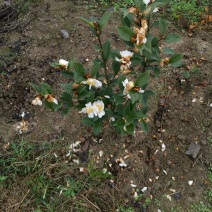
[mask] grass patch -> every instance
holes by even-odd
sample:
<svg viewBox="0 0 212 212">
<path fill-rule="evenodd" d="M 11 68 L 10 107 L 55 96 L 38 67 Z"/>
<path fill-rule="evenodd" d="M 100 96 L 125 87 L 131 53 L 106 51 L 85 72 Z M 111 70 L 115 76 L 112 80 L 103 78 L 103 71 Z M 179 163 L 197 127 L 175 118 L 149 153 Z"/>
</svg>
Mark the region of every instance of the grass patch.
<svg viewBox="0 0 212 212">
<path fill-rule="evenodd" d="M 110 211 L 113 207 L 117 209 L 119 204 L 121 206 L 121 199 L 117 200 L 110 194 L 112 193 L 117 196 L 119 192 L 116 188 L 108 184 L 110 176 L 97 169 L 93 164 L 81 164 L 87 168 L 87 172 L 82 174 L 79 170 L 80 165 L 71 163 L 67 157 L 68 148 L 70 144 L 64 141 L 56 143 L 30 144 L 23 140 L 20 141 L 11 143 L 8 149 L 3 151 L 0 155 L 0 211 L 14 211 L 17 209 L 37 212 L 40 211 L 101 211 L 103 210 Z"/>
</svg>

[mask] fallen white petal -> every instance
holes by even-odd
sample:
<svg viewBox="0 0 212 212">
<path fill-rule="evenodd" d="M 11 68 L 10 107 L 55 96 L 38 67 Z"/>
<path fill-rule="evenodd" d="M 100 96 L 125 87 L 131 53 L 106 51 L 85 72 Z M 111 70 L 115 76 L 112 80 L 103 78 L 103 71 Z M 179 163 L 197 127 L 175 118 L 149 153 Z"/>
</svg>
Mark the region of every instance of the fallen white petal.
<svg viewBox="0 0 212 212">
<path fill-rule="evenodd" d="M 144 193 L 146 191 L 148 187 L 144 187 L 140 190 Z"/>
<path fill-rule="evenodd" d="M 121 167 L 127 167 L 127 164 L 123 162 L 118 165 Z"/>
<path fill-rule="evenodd" d="M 154 154 L 158 154 L 156 153 L 160 150 L 156 150 Z"/>
<path fill-rule="evenodd" d="M 209 106 L 212 107 L 212 103 L 211 102 Z"/>
<path fill-rule="evenodd" d="M 79 164 L 79 160 L 77 159 L 73 159 L 73 161 L 74 163 Z"/>
<path fill-rule="evenodd" d="M 188 180 L 188 184 L 191 186 L 193 184 L 193 180 L 189 181 Z"/>
<path fill-rule="evenodd" d="M 172 201 L 172 199 L 170 195 L 166 195 L 167 198 L 171 201 Z"/>
<path fill-rule="evenodd" d="M 164 169 L 163 171 L 167 176 L 167 173 Z"/>
<path fill-rule="evenodd" d="M 165 151 L 166 147 L 164 143 L 160 146 L 162 146 L 162 152 Z"/>
<path fill-rule="evenodd" d="M 175 189 L 169 189 L 169 191 L 173 192 L 177 192 L 176 191 Z"/>
<path fill-rule="evenodd" d="M 197 101 L 196 97 L 195 99 L 192 100 L 193 103 Z"/>
<path fill-rule="evenodd" d="M 134 198 L 137 198 L 138 196 L 137 192 L 134 193 Z"/>
<path fill-rule="evenodd" d="M 101 158 L 103 155 L 103 151 L 101 151 L 103 150 L 99 151 L 99 157 Z"/>
<path fill-rule="evenodd" d="M 135 187 L 134 188 L 138 186 L 136 185 L 132 183 L 131 182 L 131 187 Z"/>
<path fill-rule="evenodd" d="M 53 153 L 56 159 L 58 157 L 56 153 Z"/>
</svg>

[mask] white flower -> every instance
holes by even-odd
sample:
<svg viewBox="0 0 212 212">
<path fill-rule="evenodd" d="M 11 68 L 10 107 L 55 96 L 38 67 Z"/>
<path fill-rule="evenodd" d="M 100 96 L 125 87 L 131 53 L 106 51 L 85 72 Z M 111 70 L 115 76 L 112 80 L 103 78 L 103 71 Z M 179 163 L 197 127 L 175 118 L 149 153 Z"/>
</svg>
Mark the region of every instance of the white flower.
<svg viewBox="0 0 212 212">
<path fill-rule="evenodd" d="M 95 87 L 98 88 L 102 86 L 102 83 L 98 80 L 90 78 L 89 77 L 86 81 L 82 81 L 83 84 L 88 84 L 89 86 L 89 91 L 93 85 Z"/>
<path fill-rule="evenodd" d="M 35 105 L 37 105 L 42 106 L 42 102 L 39 96 L 37 96 L 33 101 L 32 99 L 32 104 Z"/>
<path fill-rule="evenodd" d="M 28 122 L 27 122 L 22 119 L 23 120 L 19 123 L 21 124 L 17 126 L 16 129 L 20 135 L 21 134 L 23 133 L 23 132 L 28 130 Z"/>
<path fill-rule="evenodd" d="M 143 0 L 144 4 L 146 4 L 146 7 L 150 2 L 150 0 Z"/>
<path fill-rule="evenodd" d="M 128 96 L 129 99 L 130 97 L 131 96 L 127 95 L 129 91 L 130 90 L 135 86 L 134 82 L 130 81 L 127 80 L 129 79 L 125 79 L 122 83 L 124 87 L 124 89 L 123 94 Z"/>
<path fill-rule="evenodd" d="M 122 58 L 125 57 L 130 57 L 131 58 L 132 57 L 134 53 L 127 50 L 123 51 L 120 51 L 120 55 L 121 53 Z"/>
<path fill-rule="evenodd" d="M 92 105 L 90 101 L 89 103 L 88 103 L 84 106 L 87 106 L 83 108 L 80 112 L 81 113 L 87 113 L 89 118 L 94 118 L 94 116 L 97 116 L 97 108 Z"/>
<path fill-rule="evenodd" d="M 120 70 L 124 73 L 128 73 L 131 71 L 129 70 L 131 63 L 130 58 L 132 57 L 134 53 L 127 50 L 123 51 L 120 51 L 120 54 L 122 58 L 120 59 L 116 57 L 116 59 L 115 57 L 116 61 L 120 62 L 121 66 L 120 64 Z"/>
<path fill-rule="evenodd" d="M 58 104 L 57 98 L 56 100 L 51 94 L 47 94 L 44 96 L 45 98 L 48 102 L 52 102 L 56 104 Z"/>
<path fill-rule="evenodd" d="M 63 60 L 65 59 L 60 59 L 59 61 L 59 65 L 66 68 L 68 67 L 69 61 Z"/>
<path fill-rule="evenodd" d="M 159 11 L 158 8 L 156 8 L 152 11 L 155 13 Z"/>
<path fill-rule="evenodd" d="M 97 113 L 97 116 L 100 118 L 102 118 L 103 115 L 104 117 L 105 113 L 104 109 L 104 105 L 103 101 L 99 100 L 95 102 L 94 101 L 93 105 L 96 109 Z"/>
</svg>

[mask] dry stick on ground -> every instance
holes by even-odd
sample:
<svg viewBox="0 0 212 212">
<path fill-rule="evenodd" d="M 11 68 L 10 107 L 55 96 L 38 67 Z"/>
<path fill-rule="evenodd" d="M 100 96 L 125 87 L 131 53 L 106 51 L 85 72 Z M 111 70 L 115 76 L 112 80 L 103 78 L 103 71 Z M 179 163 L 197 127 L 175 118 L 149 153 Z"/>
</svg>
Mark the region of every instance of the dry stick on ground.
<svg viewBox="0 0 212 212">
<path fill-rule="evenodd" d="M 8 207 L 11 208 L 12 208 L 16 206 L 21 204 L 24 200 L 30 191 L 30 189 L 29 189 L 21 201 L 11 206 Z"/>
<path fill-rule="evenodd" d="M 100 211 L 101 211 L 101 209 L 93 203 L 83 195 L 81 195 L 82 197 L 92 205 L 97 209 Z"/>
</svg>

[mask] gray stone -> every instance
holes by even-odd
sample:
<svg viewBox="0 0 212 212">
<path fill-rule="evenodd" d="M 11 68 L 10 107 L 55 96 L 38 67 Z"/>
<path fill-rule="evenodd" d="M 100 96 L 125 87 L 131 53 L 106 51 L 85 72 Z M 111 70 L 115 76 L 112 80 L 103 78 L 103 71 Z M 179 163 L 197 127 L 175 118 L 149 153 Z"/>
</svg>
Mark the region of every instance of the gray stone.
<svg viewBox="0 0 212 212">
<path fill-rule="evenodd" d="M 187 152 L 186 150 L 185 154 L 194 157 L 192 158 L 196 158 L 200 150 L 200 145 L 199 144 L 191 143 L 188 147 Z"/>
</svg>

